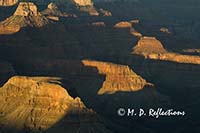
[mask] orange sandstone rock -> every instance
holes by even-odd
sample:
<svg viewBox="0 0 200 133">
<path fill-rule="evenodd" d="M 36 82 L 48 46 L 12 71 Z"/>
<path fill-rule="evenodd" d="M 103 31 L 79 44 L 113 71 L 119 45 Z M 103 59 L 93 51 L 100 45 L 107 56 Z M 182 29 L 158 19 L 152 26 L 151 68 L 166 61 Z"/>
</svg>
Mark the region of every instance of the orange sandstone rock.
<svg viewBox="0 0 200 133">
<path fill-rule="evenodd" d="M 0 0 L 0 6 L 11 6 L 15 5 L 18 1 L 19 0 Z"/>
<path fill-rule="evenodd" d="M 200 64 L 200 57 L 198 56 L 184 55 L 176 53 L 170 52 L 167 51 L 163 46 L 161 42 L 154 37 L 142 37 L 138 42 L 136 46 L 133 47 L 133 51 L 132 54 L 135 54 L 144 56 L 144 57 L 149 59 L 160 60 L 176 62 L 181 63 L 199 64 Z"/>
<path fill-rule="evenodd" d="M 99 95 L 106 94 L 110 94 L 121 91 L 123 92 L 136 91 L 143 89 L 146 86 L 153 86 L 153 84 L 149 83 L 144 79 L 131 70 L 128 66 L 114 64 L 110 63 L 93 61 L 87 60 L 83 60 L 85 61 L 82 61 L 84 65 L 89 66 L 97 67 L 99 73 L 105 75 L 106 77 L 105 81 L 104 81 L 102 86 L 98 92 Z"/>
<path fill-rule="evenodd" d="M 114 28 L 131 28 L 132 26 L 133 25 L 129 22 L 123 21 L 125 22 L 120 22 L 114 25 Z"/>
<path fill-rule="evenodd" d="M 62 119 L 70 125 L 70 122 L 76 122 L 81 123 L 81 121 L 86 121 L 90 122 L 91 121 L 95 122 L 95 119 L 89 117 L 94 116 L 95 118 L 95 113 L 91 110 L 87 109 L 83 103 L 79 98 L 73 98 L 68 94 L 67 90 L 60 85 L 59 78 L 43 77 L 28 77 L 16 76 L 9 79 L 0 89 L 0 123 L 1 127 L 6 128 L 12 128 L 20 130 L 31 130 L 29 131 L 35 130 L 37 131 L 42 130 L 46 130 L 61 121 Z M 70 115 L 78 117 L 76 119 L 71 119 Z M 75 130 L 80 127 L 78 127 L 73 129 L 71 130 Z"/>
<path fill-rule="evenodd" d="M 0 35 L 3 34 L 12 34 L 18 32 L 20 30 L 20 26 L 18 25 L 12 25 L 8 26 L 0 25 Z"/>
<path fill-rule="evenodd" d="M 136 54 L 141 54 L 145 56 L 149 54 L 153 54 L 151 53 L 158 54 L 165 53 L 167 52 L 164 48 L 161 42 L 154 37 L 145 37 L 147 36 L 143 37 L 140 39 L 135 47 L 133 47 L 133 53 Z"/>
</svg>

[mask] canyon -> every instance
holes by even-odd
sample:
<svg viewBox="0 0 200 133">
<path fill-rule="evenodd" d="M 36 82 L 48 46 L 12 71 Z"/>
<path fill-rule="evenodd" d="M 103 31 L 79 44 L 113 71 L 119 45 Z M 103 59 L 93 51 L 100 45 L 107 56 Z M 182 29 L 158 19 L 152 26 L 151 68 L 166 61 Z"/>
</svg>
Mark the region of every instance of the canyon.
<svg viewBox="0 0 200 133">
<path fill-rule="evenodd" d="M 183 2 L 178 4 L 174 3 L 172 7 L 166 3 L 159 5 L 159 1 L 144 2 L 146 1 L 120 1 L 100 2 L 88 0 L 78 1 L 70 1 L 70 5 L 66 4 L 68 1 L 59 0 L 57 1 L 44 1 L 20 2 L 14 6 L 4 7 L 0 7 L 1 14 L 0 39 L 0 132 L 64 132 L 103 133 L 139 132 L 154 133 L 186 133 L 190 132 L 199 133 L 199 106 L 200 86 L 199 82 L 200 72 L 198 33 L 199 26 L 198 21 L 191 21 L 198 18 L 191 9 L 198 10 L 195 5 L 189 5 L 194 8 L 188 8 Z M 141 108 L 145 110 L 161 108 L 166 109 L 184 110 L 187 116 L 181 117 L 160 117 L 157 119 L 146 117 L 135 117 L 121 116 L 117 113 L 120 108 L 127 109 L 132 108 L 137 111 Z"/>
</svg>

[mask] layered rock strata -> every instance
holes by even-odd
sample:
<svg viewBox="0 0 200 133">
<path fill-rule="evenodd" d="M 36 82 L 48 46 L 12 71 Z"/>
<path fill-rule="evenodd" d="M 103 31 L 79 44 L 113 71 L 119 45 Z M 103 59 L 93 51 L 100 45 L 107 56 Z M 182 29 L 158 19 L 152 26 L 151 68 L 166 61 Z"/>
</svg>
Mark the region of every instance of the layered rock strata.
<svg viewBox="0 0 200 133">
<path fill-rule="evenodd" d="M 133 47 L 133 52 L 131 53 L 144 56 L 146 58 L 150 59 L 159 60 L 170 61 L 180 63 L 200 64 L 200 57 L 198 56 L 184 55 L 176 53 L 170 52 L 167 51 L 163 46 L 161 42 L 154 37 L 142 37 L 138 42 L 136 46 Z"/>
<path fill-rule="evenodd" d="M 98 70 L 99 74 L 102 74 L 106 76 L 105 81 L 104 81 L 102 86 L 99 90 L 98 93 L 99 95 L 106 94 L 112 94 L 116 92 L 126 92 L 137 91 L 142 89 L 146 86 L 150 86 L 153 87 L 153 84 L 149 83 L 144 79 L 131 70 L 128 66 L 112 64 L 112 63 L 101 62 L 86 60 L 84 60 L 83 63 L 84 65 L 92 67 L 96 67 Z"/>
<path fill-rule="evenodd" d="M 15 5 L 18 1 L 19 0 L 0 0 L 0 6 L 11 6 Z"/>
<path fill-rule="evenodd" d="M 1 22 L 0 23 L 0 27 L 2 27 L 2 29 L 0 31 L 1 34 L 10 34 L 18 32 L 20 28 L 28 26 L 35 27 L 41 27 L 49 23 L 47 18 L 42 15 L 37 11 L 37 7 L 34 3 L 28 2 L 20 2 L 14 14 L 5 20 Z"/>
<path fill-rule="evenodd" d="M 44 77 L 28 77 L 16 76 L 9 79 L 0 89 L 0 126 L 3 128 L 19 130 L 33 131 L 37 131 L 51 130 L 51 128 L 55 129 L 56 128 L 59 132 L 59 124 L 66 124 L 65 131 L 75 131 L 80 128 L 87 129 L 88 131 L 96 129 L 95 123 L 98 124 L 98 120 L 95 113 L 91 110 L 86 108 L 82 101 L 78 97 L 74 99 L 68 93 L 65 88 L 62 87 L 59 82 L 60 78 Z M 88 123 L 88 126 L 81 127 L 81 122 Z M 69 126 L 75 124 L 73 123 L 77 123 L 76 128 Z M 102 132 L 106 129 L 102 127 Z M 101 127 L 101 123 L 99 126 Z M 100 130 L 100 128 L 96 131 Z"/>
</svg>

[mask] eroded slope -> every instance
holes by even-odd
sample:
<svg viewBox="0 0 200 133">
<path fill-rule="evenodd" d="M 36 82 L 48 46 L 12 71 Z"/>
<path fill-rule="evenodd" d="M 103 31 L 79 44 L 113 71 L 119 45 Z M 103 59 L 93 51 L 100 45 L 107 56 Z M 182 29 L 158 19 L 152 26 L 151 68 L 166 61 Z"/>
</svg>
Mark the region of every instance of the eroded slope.
<svg viewBox="0 0 200 133">
<path fill-rule="evenodd" d="M 59 125 L 64 123 L 67 127 L 64 127 L 65 131 L 70 131 L 77 132 L 81 128 L 87 132 L 94 129 L 98 132 L 107 131 L 102 125 L 98 123 L 98 119 L 93 111 L 86 108 L 82 101 L 78 98 L 73 99 L 63 87 L 59 85 L 59 78 L 41 77 L 26 77 L 16 76 L 9 79 L 7 83 L 2 87 L 0 89 L 0 123 L 1 127 L 6 129 L 25 130 L 29 131 L 50 130 L 50 131 L 55 129 L 59 132 Z M 70 127 L 73 123 L 77 123 L 77 127 Z M 82 122 L 88 122 L 85 126 L 81 125 Z M 97 126 L 95 125 L 99 125 L 101 128 Z"/>
</svg>

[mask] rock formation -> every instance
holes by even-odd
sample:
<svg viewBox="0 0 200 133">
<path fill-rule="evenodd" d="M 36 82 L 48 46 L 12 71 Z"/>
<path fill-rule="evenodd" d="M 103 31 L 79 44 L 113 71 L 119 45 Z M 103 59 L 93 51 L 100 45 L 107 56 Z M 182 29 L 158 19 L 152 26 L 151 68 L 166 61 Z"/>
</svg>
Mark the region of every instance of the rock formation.
<svg viewBox="0 0 200 133">
<path fill-rule="evenodd" d="M 58 8 L 56 4 L 52 3 L 48 4 L 48 5 L 47 9 L 44 10 L 40 13 L 49 19 L 51 20 L 58 21 L 59 19 L 59 17 L 66 17 L 70 16 L 66 13 L 61 12 Z"/>
<path fill-rule="evenodd" d="M 19 1 L 17 0 L 0 0 L 0 6 L 10 6 L 14 5 Z"/>
<path fill-rule="evenodd" d="M 141 54 L 145 56 L 146 55 L 154 53 L 157 54 L 165 53 L 167 52 L 164 48 L 161 42 L 154 37 L 145 37 L 147 36 L 143 37 L 140 39 L 135 47 L 133 47 L 133 53 L 136 54 Z"/>
<path fill-rule="evenodd" d="M 131 34 L 139 38 L 143 37 L 142 36 L 142 34 L 135 30 L 136 29 L 132 27 L 131 29 L 130 27 L 130 34 Z"/>
<path fill-rule="evenodd" d="M 93 1 L 91 0 L 74 0 L 72 1 L 76 3 L 74 4 L 77 4 L 79 6 L 93 6 Z"/>
<path fill-rule="evenodd" d="M 114 28 L 131 28 L 132 26 L 133 25 L 129 22 L 125 21 L 124 22 L 120 22 L 114 25 Z"/>
<path fill-rule="evenodd" d="M 133 47 L 133 52 L 131 53 L 141 55 L 145 57 L 146 58 L 158 60 L 173 61 L 173 62 L 184 63 L 196 64 L 200 64 L 200 58 L 199 56 L 183 55 L 177 53 L 169 52 L 165 49 L 164 48 L 161 42 L 154 37 L 142 37 L 138 42 L 136 46 Z"/>
<path fill-rule="evenodd" d="M 77 9 L 81 12 L 79 13 L 84 15 L 85 14 L 92 16 L 99 16 L 100 15 L 96 8 L 93 6 L 82 6 Z"/>
<path fill-rule="evenodd" d="M 77 91 L 85 100 L 90 105 L 103 114 L 106 114 L 106 116 L 117 116 L 116 111 L 119 108 L 123 105 L 123 107 L 130 107 L 134 106 L 135 109 L 138 109 L 140 107 L 146 108 L 147 107 L 152 107 L 163 104 L 168 105 L 169 99 L 165 96 L 162 95 L 157 92 L 157 88 L 152 84 L 148 82 L 140 76 L 135 73 L 129 66 L 104 62 L 95 61 L 87 60 L 82 60 L 83 64 L 87 67 L 91 67 L 96 68 L 99 75 L 103 76 L 101 84 L 96 83 L 100 77 L 94 76 L 86 76 L 82 77 L 79 81 L 75 80 L 77 85 L 74 85 Z M 81 84 L 81 86 L 77 84 Z"/>
<path fill-rule="evenodd" d="M 62 13 L 58 8 L 56 4 L 52 3 L 51 3 L 49 4 L 48 5 L 47 9 L 45 9 L 45 10 L 41 12 L 41 14 L 47 16 L 48 15 L 49 16 L 53 16 L 64 17 L 65 16 L 66 18 L 67 14 Z"/>
<path fill-rule="evenodd" d="M 14 14 L 5 20 L 0 23 L 0 26 L 3 27 L 4 27 L 1 33 L 4 34 L 9 34 L 14 33 L 20 30 L 19 29 L 19 28 L 28 26 L 35 27 L 41 27 L 47 24 L 48 24 L 48 19 L 40 14 L 37 10 L 37 6 L 33 3 L 29 2 L 20 2 Z"/>
<path fill-rule="evenodd" d="M 68 93 L 64 88 L 59 85 L 59 78 L 41 77 L 26 77 L 16 76 L 9 79 L 7 83 L 0 89 L 0 128 L 15 129 L 29 131 L 43 131 L 53 127 L 56 128 L 56 131 L 59 131 L 59 124 L 65 124 L 66 127 L 64 127 L 65 131 L 69 131 L 77 132 L 79 128 L 83 128 L 86 132 L 92 130 L 97 130 L 97 132 L 102 132 L 107 130 L 99 124 L 100 127 L 94 126 L 98 124 L 98 120 L 96 116 L 96 113 L 91 110 L 86 108 L 82 101 L 78 97 L 74 99 Z M 84 126 L 80 124 L 84 122 L 87 122 L 87 124 Z M 72 126 L 75 122 L 77 124 L 76 128 Z"/>
<path fill-rule="evenodd" d="M 200 58 L 199 56 L 185 55 L 180 54 L 176 53 L 174 53 L 168 52 L 170 53 L 165 53 L 160 55 L 156 54 L 152 54 L 148 55 L 149 60 L 150 59 L 163 60 L 167 61 L 171 61 L 179 63 L 183 63 L 196 64 L 200 64 Z"/>
<path fill-rule="evenodd" d="M 101 14 L 104 16 L 112 16 L 112 13 L 109 11 L 102 8 L 99 9 Z"/>
<path fill-rule="evenodd" d="M 28 2 L 20 2 L 14 14 L 16 17 L 16 15 L 23 16 L 27 16 L 31 15 L 36 16 L 38 15 L 37 7 L 34 3 Z"/>
<path fill-rule="evenodd" d="M 8 26 L 0 25 L 0 35 L 3 34 L 12 34 L 17 32 L 20 31 L 20 26 L 18 25 L 10 25 Z"/>
<path fill-rule="evenodd" d="M 160 29 L 160 33 L 161 32 L 168 34 L 172 34 L 171 33 L 169 29 L 165 27 L 161 27 Z"/>
<path fill-rule="evenodd" d="M 130 69 L 128 66 L 118 65 L 110 63 L 93 61 L 85 60 L 83 62 L 84 65 L 92 67 L 97 67 L 99 74 L 102 74 L 106 76 L 106 78 L 102 86 L 98 92 L 99 95 L 106 94 L 112 94 L 116 92 L 126 92 L 137 91 L 142 89 L 146 86 L 150 86 L 153 87 L 153 84 L 149 83 Z"/>
<path fill-rule="evenodd" d="M 89 15 L 92 16 L 99 16 L 99 15 L 98 11 L 94 8 L 93 7 L 90 11 L 89 9 Z"/>
</svg>

